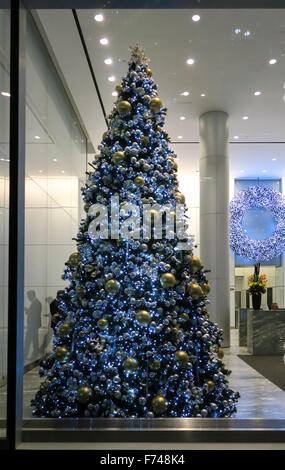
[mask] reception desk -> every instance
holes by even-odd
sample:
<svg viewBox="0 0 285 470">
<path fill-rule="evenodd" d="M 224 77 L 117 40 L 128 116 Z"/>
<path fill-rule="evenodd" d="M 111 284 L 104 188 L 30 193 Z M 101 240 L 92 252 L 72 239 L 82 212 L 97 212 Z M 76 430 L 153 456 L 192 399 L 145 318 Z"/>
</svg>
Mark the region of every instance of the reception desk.
<svg viewBox="0 0 285 470">
<path fill-rule="evenodd" d="M 285 332 L 285 309 L 272 310 L 266 311 L 261 310 L 241 309 L 240 316 L 240 330 L 242 322 L 242 338 L 240 335 L 241 346 L 247 346 L 249 354 L 256 355 L 279 355 L 284 354 Z M 246 336 L 246 345 L 245 342 L 245 334 Z"/>
</svg>

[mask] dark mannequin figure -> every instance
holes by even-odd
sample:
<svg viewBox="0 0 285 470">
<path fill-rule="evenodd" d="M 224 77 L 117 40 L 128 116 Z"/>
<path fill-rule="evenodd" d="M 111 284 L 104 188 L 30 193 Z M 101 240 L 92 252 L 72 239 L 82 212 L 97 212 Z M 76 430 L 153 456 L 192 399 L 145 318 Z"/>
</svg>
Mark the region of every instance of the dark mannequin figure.
<svg viewBox="0 0 285 470">
<path fill-rule="evenodd" d="M 24 310 L 27 316 L 27 327 L 25 339 L 24 350 L 24 358 L 28 360 L 30 349 L 31 344 L 32 346 L 32 356 L 34 359 L 38 359 L 39 352 L 39 348 L 38 331 L 41 326 L 41 319 L 42 305 L 40 301 L 36 297 L 36 292 L 33 290 L 29 290 L 27 293 L 28 300 L 30 301 L 30 306 Z"/>
<path fill-rule="evenodd" d="M 54 331 L 55 331 L 56 323 L 53 319 L 53 315 L 55 315 L 58 311 L 58 307 L 60 299 L 60 297 L 64 292 L 63 290 L 59 290 L 57 293 L 56 298 L 50 304 L 51 323 L 51 326 Z"/>
</svg>

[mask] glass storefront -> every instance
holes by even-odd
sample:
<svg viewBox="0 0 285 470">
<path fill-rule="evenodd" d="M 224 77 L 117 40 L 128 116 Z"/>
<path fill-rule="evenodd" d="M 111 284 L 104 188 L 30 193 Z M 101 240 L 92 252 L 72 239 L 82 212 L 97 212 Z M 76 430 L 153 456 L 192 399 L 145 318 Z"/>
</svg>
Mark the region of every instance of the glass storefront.
<svg viewBox="0 0 285 470">
<path fill-rule="evenodd" d="M 8 242 L 9 212 L 9 142 L 10 96 L 10 11 L 8 7 L 0 9 L 0 123 L 1 121 L 0 130 L 0 232 L 0 332 L 0 432 L 0 439 L 6 437 L 6 415 L 7 395 L 5 386 L 7 381 L 7 351 L 8 331 L 7 327 L 8 311 Z"/>
<path fill-rule="evenodd" d="M 23 442 L 49 442 L 94 441 L 134 441 L 133 428 L 139 440 L 146 441 L 147 430 L 152 430 L 158 443 L 162 443 L 161 430 L 175 443 L 175 432 L 179 430 L 184 441 L 206 440 L 247 440 L 246 433 L 267 431 L 265 441 L 271 428 L 280 442 L 285 428 L 285 383 L 280 378 L 285 372 L 281 342 L 285 340 L 285 265 L 284 252 L 260 266 L 260 274 L 266 277 L 266 292 L 261 296 L 261 309 L 255 309 L 248 289 L 249 279 L 258 263 L 243 261 L 229 251 L 228 234 L 223 231 L 228 223 L 228 214 L 222 212 L 222 203 L 227 208 L 236 191 L 255 185 L 273 188 L 285 195 L 285 167 L 280 163 L 284 150 L 282 119 L 284 56 L 273 36 L 282 30 L 285 10 L 245 10 L 135 9 L 27 10 L 25 40 L 26 117 L 25 130 L 25 235 L 23 246 L 25 262 L 23 316 L 23 406 L 18 415 Z M 129 201 L 149 184 L 151 188 L 150 202 L 162 200 L 166 192 L 188 207 L 189 222 L 188 235 L 195 236 L 189 266 L 184 266 L 184 255 L 169 251 L 164 264 L 162 247 L 157 241 L 149 257 L 144 256 L 149 240 L 139 249 L 127 243 L 124 255 L 124 240 L 101 249 L 88 238 L 87 224 L 89 205 L 104 201 L 117 190 Z M 0 437 L 6 437 L 8 276 L 9 149 L 9 40 L 10 22 L 9 9 L 0 10 L 0 117 L 1 224 L 0 309 Z M 223 160 L 207 167 L 208 154 L 199 154 L 200 142 L 205 152 L 208 145 L 200 118 L 214 109 L 229 120 L 223 128 L 225 139 Z M 146 63 L 139 46 L 132 55 L 142 67 L 128 72 L 129 48 L 139 42 L 145 49 L 151 64 Z M 165 129 L 157 116 L 163 107 L 149 95 L 157 91 L 148 81 L 153 79 L 159 88 L 159 96 L 167 109 Z M 123 121 L 131 108 L 129 97 L 138 110 L 131 123 Z M 156 144 L 170 162 L 165 169 L 157 156 Z M 249 212 L 243 226 L 255 230 L 252 218 L 261 216 Z M 224 328 L 227 344 L 221 343 L 216 323 Z M 191 308 L 185 310 L 183 294 L 191 296 Z M 145 291 L 141 288 L 149 275 L 152 287 Z M 137 374 L 140 363 L 136 353 L 146 368 Z M 178 181 L 180 189 L 173 194 L 172 187 Z M 118 168 L 123 161 L 125 166 L 120 176 Z M 271 217 L 272 234 L 277 226 Z M 219 437 L 213 437 L 213 429 L 219 430 Z M 155 271 L 146 270 L 154 261 Z M 141 111 L 150 105 L 151 113 Z M 226 380 L 227 370 L 233 371 Z"/>
</svg>

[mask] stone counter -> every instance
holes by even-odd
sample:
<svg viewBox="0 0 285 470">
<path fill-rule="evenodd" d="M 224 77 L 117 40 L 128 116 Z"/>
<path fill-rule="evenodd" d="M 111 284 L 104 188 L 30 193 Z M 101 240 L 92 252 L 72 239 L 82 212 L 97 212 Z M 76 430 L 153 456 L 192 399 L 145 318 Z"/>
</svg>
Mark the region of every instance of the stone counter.
<svg viewBox="0 0 285 470">
<path fill-rule="evenodd" d="M 277 355 L 284 354 L 285 332 L 285 310 L 271 310 L 267 311 L 257 310 L 247 310 L 247 345 L 249 353 L 255 355 Z"/>
</svg>

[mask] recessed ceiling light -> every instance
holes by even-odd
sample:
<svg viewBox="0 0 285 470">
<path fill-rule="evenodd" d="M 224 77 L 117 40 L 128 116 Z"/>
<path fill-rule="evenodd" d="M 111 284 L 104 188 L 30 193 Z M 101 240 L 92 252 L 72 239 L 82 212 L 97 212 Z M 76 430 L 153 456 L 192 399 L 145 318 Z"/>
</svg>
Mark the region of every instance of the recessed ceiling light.
<svg viewBox="0 0 285 470">
<path fill-rule="evenodd" d="M 104 20 L 104 16 L 102 14 L 98 14 L 94 16 L 95 21 L 99 22 L 103 22 Z"/>
<path fill-rule="evenodd" d="M 252 33 L 248 30 L 247 30 L 243 33 L 245 37 L 249 37 L 251 34 Z"/>
<path fill-rule="evenodd" d="M 256 96 L 260 96 L 261 95 L 261 91 L 255 91 L 254 94 Z"/>
<path fill-rule="evenodd" d="M 264 169 L 263 168 L 262 173 L 266 173 L 267 171 L 268 170 Z"/>
<path fill-rule="evenodd" d="M 198 22 L 200 20 L 200 16 L 197 14 L 196 14 L 192 16 L 192 20 L 195 22 Z"/>
<path fill-rule="evenodd" d="M 183 120 L 187 119 L 185 118 L 187 117 L 182 116 L 178 119 Z"/>
<path fill-rule="evenodd" d="M 248 116 L 243 116 L 242 119 L 244 120 L 248 120 Z"/>
<path fill-rule="evenodd" d="M 108 79 L 110 82 L 114 82 L 116 79 L 116 77 L 115 76 L 112 76 L 108 77 Z"/>
<path fill-rule="evenodd" d="M 111 65 L 113 63 L 112 58 L 106 58 L 104 61 L 105 64 L 107 65 Z"/>
<path fill-rule="evenodd" d="M 5 159 L 4 158 L 0 158 L 0 161 L 5 161 Z"/>
<path fill-rule="evenodd" d="M 53 158 L 53 161 L 56 162 L 59 160 L 57 158 Z"/>
<path fill-rule="evenodd" d="M 33 137 L 37 140 L 41 139 L 40 138 L 40 136 L 36 135 Z"/>
<path fill-rule="evenodd" d="M 269 59 L 268 63 L 271 65 L 273 65 L 277 63 L 277 59 L 276 58 L 273 58 Z"/>
<path fill-rule="evenodd" d="M 199 95 L 202 97 L 205 97 L 206 95 L 207 94 L 203 93 Z"/>
<path fill-rule="evenodd" d="M 113 91 L 112 94 L 112 96 L 116 97 L 117 95 L 118 97 L 118 92 L 117 91 Z"/>
<path fill-rule="evenodd" d="M 61 173 L 65 173 L 65 170 L 61 170 Z"/>
<path fill-rule="evenodd" d="M 272 158 L 272 161 L 276 161 L 278 159 L 276 158 Z"/>
<path fill-rule="evenodd" d="M 181 96 L 189 96 L 190 93 L 187 91 L 185 91 L 181 93 Z"/>
<path fill-rule="evenodd" d="M 240 136 L 236 135 L 232 137 L 236 140 L 240 138 L 238 137 Z"/>
<path fill-rule="evenodd" d="M 184 137 L 180 135 L 176 137 L 179 139 L 182 139 Z"/>
<path fill-rule="evenodd" d="M 101 38 L 100 40 L 100 44 L 103 45 L 108 45 L 109 43 L 109 42 L 108 38 Z"/>
<path fill-rule="evenodd" d="M 186 59 L 188 60 L 186 61 L 188 65 L 193 65 L 195 62 L 196 61 L 192 58 L 188 58 L 190 59 Z"/>
<path fill-rule="evenodd" d="M 2 90 L 1 95 L 5 97 L 9 97 L 12 95 L 8 92 L 3 91 Z"/>
<path fill-rule="evenodd" d="M 236 28 L 234 31 L 236 35 L 240 34 L 241 33 L 241 29 L 240 28 Z"/>
</svg>

